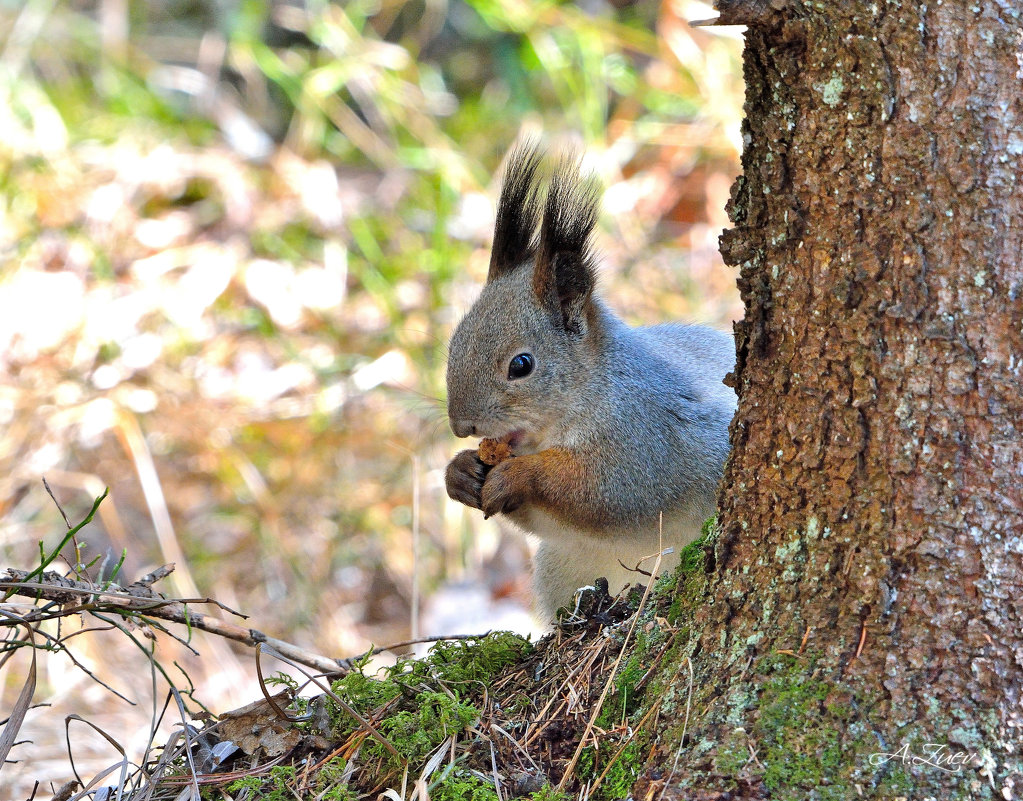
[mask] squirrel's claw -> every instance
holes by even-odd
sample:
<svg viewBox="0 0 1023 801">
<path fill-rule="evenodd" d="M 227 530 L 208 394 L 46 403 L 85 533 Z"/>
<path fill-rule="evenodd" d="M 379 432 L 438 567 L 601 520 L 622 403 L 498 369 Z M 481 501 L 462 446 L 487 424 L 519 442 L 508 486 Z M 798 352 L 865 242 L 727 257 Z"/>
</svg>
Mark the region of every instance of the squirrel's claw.
<svg viewBox="0 0 1023 801">
<path fill-rule="evenodd" d="M 490 468 L 478 459 L 478 450 L 463 450 L 448 465 L 445 472 L 445 485 L 449 497 L 468 506 L 478 509 L 482 509 L 481 493 L 487 474 Z"/>
<path fill-rule="evenodd" d="M 522 461 L 521 457 L 517 459 L 510 459 L 503 462 L 491 469 L 484 482 L 481 494 L 481 508 L 486 517 L 501 513 L 511 513 L 520 507 L 526 500 L 526 492 L 520 477 L 522 472 L 518 468 Z"/>
</svg>

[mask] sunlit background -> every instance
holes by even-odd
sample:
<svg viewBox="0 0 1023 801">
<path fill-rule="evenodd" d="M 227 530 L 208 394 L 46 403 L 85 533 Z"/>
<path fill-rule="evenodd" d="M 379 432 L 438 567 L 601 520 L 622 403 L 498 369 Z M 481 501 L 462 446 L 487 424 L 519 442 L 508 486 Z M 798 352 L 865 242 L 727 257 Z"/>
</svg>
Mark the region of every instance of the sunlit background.
<svg viewBox="0 0 1023 801">
<path fill-rule="evenodd" d="M 74 524 L 107 486 L 111 494 L 81 538 L 93 577 L 107 575 L 120 558 L 123 584 L 168 561 L 177 569 L 156 588 L 179 597 L 211 597 L 250 616 L 244 624 L 334 658 L 422 635 L 510 627 L 528 630 L 528 546 L 445 496 L 443 466 L 460 447 L 447 428 L 443 383 L 446 339 L 485 277 L 500 162 L 521 132 L 582 146 L 607 187 L 600 233 L 603 294 L 631 323 L 692 319 L 726 328 L 741 314 L 731 274 L 715 250 L 740 148 L 741 83 L 738 29 L 689 28 L 687 21 L 715 16 L 709 6 L 688 1 L 562 3 L 497 0 L 222 2 L 195 0 L 0 1 L 0 566 L 32 569 L 67 529 L 41 481 L 44 476 Z M 147 655 L 116 630 L 79 635 L 73 652 L 84 666 L 138 706 L 122 701 L 61 655 L 40 654 L 36 701 L 52 704 L 31 710 L 0 786 L 13 799 L 70 779 L 64 716 L 77 713 L 108 733 L 137 759 L 168 686 L 152 679 Z M 174 680 L 218 713 L 258 698 L 251 652 L 209 636 L 194 636 L 200 659 L 163 637 L 155 652 Z M 115 749 L 82 722 L 71 721 L 71 749 L 84 779 L 119 759 Z M 26 680 L 27 653 L 0 667 L 0 721 Z"/>
</svg>

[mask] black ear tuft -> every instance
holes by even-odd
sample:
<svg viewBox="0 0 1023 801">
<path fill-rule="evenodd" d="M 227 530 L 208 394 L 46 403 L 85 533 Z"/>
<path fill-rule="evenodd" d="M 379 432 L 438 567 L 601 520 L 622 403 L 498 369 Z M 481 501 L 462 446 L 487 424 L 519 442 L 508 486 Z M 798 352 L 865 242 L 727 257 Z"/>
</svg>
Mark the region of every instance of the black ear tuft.
<svg viewBox="0 0 1023 801">
<path fill-rule="evenodd" d="M 590 239 L 598 218 L 600 201 L 600 187 L 596 179 L 580 177 L 578 158 L 562 157 L 556 165 L 551 176 L 542 218 L 533 282 L 535 294 L 551 307 L 551 311 L 560 316 L 566 330 L 578 333 L 583 321 L 583 312 L 595 282 L 595 260 Z"/>
<path fill-rule="evenodd" d="M 515 145 L 507 160 L 497 212 L 495 230 L 488 276 L 488 282 L 514 269 L 534 256 L 537 249 L 537 229 L 540 217 L 541 203 L 538 171 L 544 157 L 537 141 L 527 139 Z"/>
</svg>

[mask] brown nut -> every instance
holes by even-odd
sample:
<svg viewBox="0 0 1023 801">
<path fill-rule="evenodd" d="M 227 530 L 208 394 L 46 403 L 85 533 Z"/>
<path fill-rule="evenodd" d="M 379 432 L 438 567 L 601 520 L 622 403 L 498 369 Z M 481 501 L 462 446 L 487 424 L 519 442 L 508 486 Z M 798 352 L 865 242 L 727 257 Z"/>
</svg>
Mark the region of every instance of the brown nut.
<svg viewBox="0 0 1023 801">
<path fill-rule="evenodd" d="M 513 456 L 511 448 L 507 441 L 486 438 L 479 443 L 478 453 L 479 458 L 485 465 L 494 466 Z"/>
</svg>

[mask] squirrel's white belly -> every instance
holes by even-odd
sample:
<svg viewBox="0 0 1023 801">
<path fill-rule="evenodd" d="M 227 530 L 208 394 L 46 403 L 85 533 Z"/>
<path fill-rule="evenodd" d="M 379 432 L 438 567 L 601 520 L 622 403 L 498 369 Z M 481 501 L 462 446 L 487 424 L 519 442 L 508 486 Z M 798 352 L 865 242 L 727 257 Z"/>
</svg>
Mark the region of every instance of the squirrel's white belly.
<svg viewBox="0 0 1023 801">
<path fill-rule="evenodd" d="M 580 587 L 591 585 L 598 576 L 607 578 L 611 595 L 616 595 L 628 584 L 647 584 L 655 566 L 659 550 L 672 549 L 671 553 L 663 553 L 657 575 L 674 569 L 678 562 L 680 550 L 699 536 L 703 521 L 684 514 L 665 518 L 659 546 L 658 531 L 639 531 L 633 530 L 611 531 L 599 538 L 590 533 L 571 527 L 535 509 L 515 522 L 529 534 L 538 538 L 539 543 L 534 562 L 533 586 L 539 613 L 547 622 L 551 621 L 557 608 L 571 604 L 574 591 Z"/>
</svg>

